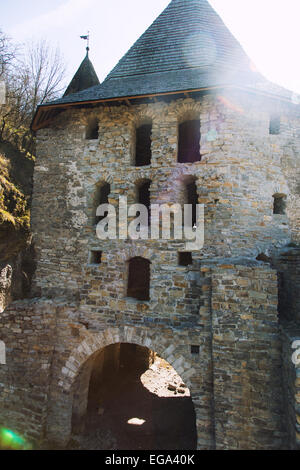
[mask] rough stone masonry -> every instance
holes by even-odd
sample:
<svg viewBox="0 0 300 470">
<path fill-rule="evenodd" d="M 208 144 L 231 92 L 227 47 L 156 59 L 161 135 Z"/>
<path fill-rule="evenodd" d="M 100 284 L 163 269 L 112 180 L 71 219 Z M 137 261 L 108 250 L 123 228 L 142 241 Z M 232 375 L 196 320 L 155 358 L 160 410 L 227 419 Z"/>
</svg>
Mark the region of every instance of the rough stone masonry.
<svg viewBox="0 0 300 470">
<path fill-rule="evenodd" d="M 32 229 L 36 251 L 37 267 L 31 291 L 31 298 L 11 303 L 0 316 L 0 338 L 6 345 L 6 365 L 0 365 L 0 422 L 23 434 L 39 446 L 47 439 L 65 447 L 71 435 L 75 398 L 80 390 L 82 402 L 86 404 L 92 362 L 96 353 L 111 344 L 130 343 L 149 348 L 171 364 L 190 389 L 196 415 L 198 449 L 267 449 L 296 448 L 300 441 L 299 426 L 300 421 L 299 368 L 292 363 L 291 343 L 295 338 L 299 316 L 299 230 L 300 226 L 299 175 L 300 110 L 298 104 L 262 92 L 239 88 L 221 87 L 215 90 L 205 90 L 147 99 L 86 103 L 63 107 L 37 131 L 37 159 L 35 168 L 32 210 Z M 150 181 L 150 203 L 184 203 L 184 185 L 192 176 L 196 184 L 198 202 L 205 205 L 205 241 L 203 249 L 192 253 L 192 264 L 179 265 L 178 254 L 184 250 L 184 241 L 144 240 L 98 240 L 95 228 L 95 212 L 99 187 L 105 183 L 110 184 L 109 203 L 117 208 L 119 195 L 127 196 L 129 204 L 137 202 L 137 188 L 141 182 Z M 127 296 L 128 263 L 134 256 L 150 260 L 150 297 L 146 302 Z M 178 124 L 189 120 L 199 120 L 201 160 L 191 163 L 178 163 Z M 134 163 L 136 130 L 141 124 L 151 122 L 151 164 L 138 167 Z M 280 132 L 270 133 L 270 118 L 275 114 L 280 118 Z M 98 138 L 86 138 L 90 122 L 98 122 Z M 284 200 L 284 208 L 280 211 L 274 209 L 276 196 Z M 93 252 L 101 254 L 101 263 L 93 263 Z M 177 0 L 170 3 L 177 8 L 186 3 Z"/>
</svg>

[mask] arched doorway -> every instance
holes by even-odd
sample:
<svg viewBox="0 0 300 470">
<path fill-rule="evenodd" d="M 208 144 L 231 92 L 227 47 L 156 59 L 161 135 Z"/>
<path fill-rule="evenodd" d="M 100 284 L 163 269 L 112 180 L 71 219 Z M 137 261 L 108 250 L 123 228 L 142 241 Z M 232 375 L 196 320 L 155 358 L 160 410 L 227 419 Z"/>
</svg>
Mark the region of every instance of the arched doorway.
<svg viewBox="0 0 300 470">
<path fill-rule="evenodd" d="M 72 430 L 71 447 L 84 449 L 153 450 L 177 450 L 196 449 L 197 439 L 195 412 L 189 390 L 181 378 L 172 366 L 147 347 L 131 343 L 116 343 L 107 346 L 94 353 L 82 367 L 74 383 L 73 389 Z"/>
</svg>

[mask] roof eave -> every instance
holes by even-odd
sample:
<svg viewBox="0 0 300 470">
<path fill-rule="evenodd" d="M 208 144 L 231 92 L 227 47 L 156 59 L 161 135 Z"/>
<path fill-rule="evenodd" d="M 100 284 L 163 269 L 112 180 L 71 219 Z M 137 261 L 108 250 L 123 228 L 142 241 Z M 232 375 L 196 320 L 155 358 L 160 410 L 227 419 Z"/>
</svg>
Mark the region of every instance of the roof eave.
<svg viewBox="0 0 300 470">
<path fill-rule="evenodd" d="M 228 89 L 232 88 L 267 97 L 286 102 L 286 103 L 293 104 L 287 97 L 282 96 L 253 88 L 248 86 L 230 85 L 216 85 L 218 86 L 205 87 L 194 89 L 179 90 L 170 92 L 158 92 L 150 94 L 134 95 L 115 97 L 101 98 L 90 100 L 60 103 L 44 104 L 38 106 L 31 124 L 31 130 L 34 132 L 46 127 L 52 120 L 59 112 L 72 107 L 84 106 L 92 104 L 115 102 L 124 102 L 125 104 L 129 104 L 130 100 L 144 99 L 165 96 L 177 95 L 191 93 L 199 93 L 212 90 Z M 52 118 L 46 111 L 56 111 L 56 113 L 52 113 Z M 44 120 L 40 113 L 45 113 Z"/>
</svg>

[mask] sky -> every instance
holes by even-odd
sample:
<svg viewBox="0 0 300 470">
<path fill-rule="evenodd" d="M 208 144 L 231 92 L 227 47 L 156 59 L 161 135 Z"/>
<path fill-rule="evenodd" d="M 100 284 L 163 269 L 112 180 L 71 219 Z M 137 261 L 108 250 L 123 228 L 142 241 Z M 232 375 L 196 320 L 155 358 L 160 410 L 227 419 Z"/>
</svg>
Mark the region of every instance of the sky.
<svg viewBox="0 0 300 470">
<path fill-rule="evenodd" d="M 123 55 L 168 4 L 170 0 L 9 0 L 0 0 L 0 28 L 15 41 L 24 43 L 33 39 L 47 39 L 54 47 L 58 46 L 64 57 L 67 71 L 66 84 L 70 81 L 85 55 L 85 42 L 79 37 L 90 31 L 90 57 L 101 82 Z M 240 43 L 258 70 L 268 79 L 295 92 L 300 94 L 300 64 L 298 50 L 300 42 L 300 0 L 208 0 Z"/>
</svg>

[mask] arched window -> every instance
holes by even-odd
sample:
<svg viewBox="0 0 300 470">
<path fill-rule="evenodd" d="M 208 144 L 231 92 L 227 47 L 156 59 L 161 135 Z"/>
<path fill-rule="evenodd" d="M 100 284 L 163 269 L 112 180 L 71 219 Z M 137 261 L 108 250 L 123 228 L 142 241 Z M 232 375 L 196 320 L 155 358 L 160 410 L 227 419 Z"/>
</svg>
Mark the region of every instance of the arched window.
<svg viewBox="0 0 300 470">
<path fill-rule="evenodd" d="M 89 119 L 86 129 L 86 139 L 89 140 L 95 140 L 99 138 L 99 124 L 97 118 L 94 117 Z"/>
<path fill-rule="evenodd" d="M 108 197 L 111 191 L 110 184 L 106 182 L 103 182 L 98 184 L 95 196 L 94 205 L 94 215 L 95 213 L 94 219 L 94 223 L 96 224 L 100 221 L 107 216 L 107 212 L 102 216 L 97 216 L 96 213 L 98 206 L 102 204 L 108 204 L 109 202 Z"/>
<path fill-rule="evenodd" d="M 148 301 L 150 298 L 150 261 L 144 258 L 140 257 L 136 257 L 129 260 L 128 273 L 127 296 L 140 300 Z"/>
<path fill-rule="evenodd" d="M 179 124 L 178 133 L 178 163 L 191 163 L 196 162 L 201 160 L 200 149 L 200 119 L 193 119 L 191 120 L 186 120 Z"/>
<path fill-rule="evenodd" d="M 152 122 L 147 122 L 140 125 L 136 128 L 135 141 L 135 166 L 139 167 L 149 165 L 151 164 L 151 142 L 152 126 Z"/>
</svg>

